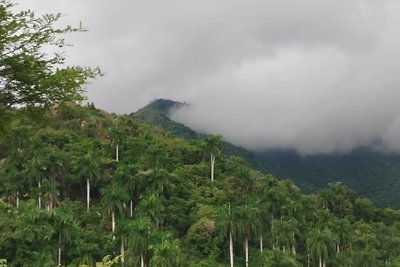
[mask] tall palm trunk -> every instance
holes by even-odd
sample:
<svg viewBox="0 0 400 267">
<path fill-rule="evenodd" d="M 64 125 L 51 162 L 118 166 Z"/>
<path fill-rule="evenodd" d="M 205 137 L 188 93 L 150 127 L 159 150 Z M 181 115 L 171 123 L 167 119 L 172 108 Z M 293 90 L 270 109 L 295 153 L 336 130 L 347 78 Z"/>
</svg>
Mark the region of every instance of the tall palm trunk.
<svg viewBox="0 0 400 267">
<path fill-rule="evenodd" d="M 39 180 L 38 185 L 39 190 L 38 203 L 38 207 L 40 210 L 42 205 L 41 204 L 41 194 L 40 190 L 41 186 L 41 182 Z"/>
<path fill-rule="evenodd" d="M 141 267 L 145 267 L 143 254 L 142 253 L 140 257 L 141 263 Z"/>
<path fill-rule="evenodd" d="M 295 245 L 292 245 L 292 253 L 295 257 L 296 255 L 296 250 Z M 292 232 L 293 240 L 295 240 L 295 234 L 293 233 Z"/>
<path fill-rule="evenodd" d="M 133 202 L 134 201 L 130 200 L 130 217 L 133 217 Z"/>
<path fill-rule="evenodd" d="M 125 253 L 124 240 L 122 235 L 121 238 L 121 245 L 120 249 L 121 255 L 121 262 L 123 266 L 125 262 Z"/>
<path fill-rule="evenodd" d="M 243 242 L 245 254 L 245 266 L 248 267 L 249 257 L 248 243 L 248 239 L 247 234 L 244 238 Z"/>
<path fill-rule="evenodd" d="M 16 206 L 18 209 L 19 205 L 19 191 L 17 191 L 16 198 Z"/>
<path fill-rule="evenodd" d="M 322 257 L 320 255 L 319 260 L 319 267 L 323 267 L 322 261 Z"/>
<path fill-rule="evenodd" d="M 116 160 L 118 163 L 119 159 L 119 147 L 117 143 L 116 145 Z"/>
<path fill-rule="evenodd" d="M 59 232 L 59 240 L 58 255 L 58 266 L 61 266 L 61 239 L 62 235 L 61 237 L 61 232 Z"/>
<path fill-rule="evenodd" d="M 229 245 L 230 261 L 230 266 L 232 267 L 234 266 L 233 253 L 233 243 L 232 230 L 230 230 L 229 235 Z"/>
<path fill-rule="evenodd" d="M 112 228 L 113 238 L 113 242 L 115 239 L 115 234 L 114 236 L 115 230 L 115 214 L 113 210 L 111 211 L 112 221 Z"/>
<path fill-rule="evenodd" d="M 214 179 L 214 172 L 215 160 L 215 156 L 212 152 L 211 154 L 211 181 L 215 180 Z"/>
<path fill-rule="evenodd" d="M 86 184 L 87 190 L 87 211 L 89 211 L 90 203 L 90 181 L 88 177 L 87 180 L 87 186 Z"/>
<path fill-rule="evenodd" d="M 260 235 L 260 239 L 259 237 L 260 241 L 259 245 L 260 247 L 260 251 L 262 254 L 263 250 L 263 237 L 261 232 Z"/>
</svg>

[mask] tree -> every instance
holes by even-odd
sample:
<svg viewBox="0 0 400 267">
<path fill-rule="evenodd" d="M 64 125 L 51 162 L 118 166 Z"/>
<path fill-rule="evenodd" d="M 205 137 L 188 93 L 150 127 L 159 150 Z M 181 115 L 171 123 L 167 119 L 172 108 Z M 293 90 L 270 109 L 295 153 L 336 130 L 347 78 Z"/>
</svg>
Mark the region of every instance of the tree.
<svg viewBox="0 0 400 267">
<path fill-rule="evenodd" d="M 127 246 L 128 248 L 134 256 L 138 256 L 140 259 L 140 266 L 143 267 L 145 266 L 148 250 L 150 237 L 151 235 L 152 225 L 148 217 L 140 217 L 128 223 L 128 227 L 130 231 L 128 238 Z"/>
<path fill-rule="evenodd" d="M 153 254 L 149 262 L 149 267 L 178 267 L 182 265 L 180 258 L 180 253 L 178 241 L 172 239 L 172 235 L 168 232 L 163 231 L 155 233 L 155 238 L 159 240 L 153 245 L 151 247 Z"/>
<path fill-rule="evenodd" d="M 324 230 L 322 231 L 318 229 L 312 229 L 309 234 L 306 241 L 308 250 L 311 256 L 316 260 L 318 260 L 319 267 L 326 267 L 326 261 L 329 255 L 333 250 L 334 244 L 334 237 L 329 230 Z M 361 265 L 355 265 L 358 266 L 363 266 Z"/>
<path fill-rule="evenodd" d="M 165 209 L 160 196 L 156 194 L 152 193 L 143 197 L 140 201 L 138 205 L 137 210 L 139 216 L 147 217 L 148 218 L 155 224 L 156 228 L 161 228 L 163 222 Z"/>
<path fill-rule="evenodd" d="M 211 170 L 210 171 L 210 175 L 211 181 L 214 181 L 214 177 L 215 159 L 216 155 L 218 154 L 220 150 L 219 151 L 220 144 L 222 137 L 217 135 L 208 135 L 205 139 L 205 148 L 207 153 L 210 154 L 210 166 Z"/>
<path fill-rule="evenodd" d="M 119 159 L 119 147 L 123 140 L 125 136 L 125 132 L 124 132 L 123 128 L 116 124 L 109 129 L 109 134 L 112 145 L 116 146 L 115 147 L 115 159 L 118 163 Z"/>
<path fill-rule="evenodd" d="M 249 240 L 250 236 L 254 234 L 259 227 L 260 223 L 260 210 L 256 207 L 256 203 L 254 200 L 253 202 L 247 199 L 245 204 L 237 207 L 237 217 L 238 231 L 242 234 L 243 240 L 243 247 L 245 254 L 245 266 L 248 267 L 249 261 Z"/>
<path fill-rule="evenodd" d="M 115 217 L 116 213 L 123 215 L 123 203 L 128 200 L 129 200 L 129 196 L 126 191 L 124 187 L 120 184 L 116 182 L 112 182 L 112 183 L 105 187 L 101 191 L 102 197 L 101 201 L 104 209 L 111 214 L 111 224 L 112 222 L 111 228 L 113 235 L 113 241 L 115 238 L 114 232 L 115 234 L 116 221 Z"/>
<path fill-rule="evenodd" d="M 274 244 L 275 245 L 282 248 L 284 252 L 285 252 L 287 248 L 292 248 L 292 251 L 294 255 L 295 253 L 295 248 L 294 250 L 296 240 L 295 239 L 295 235 L 298 231 L 296 226 L 297 222 L 292 218 L 281 220 L 276 219 L 272 221 L 272 227 L 271 231 Z"/>
<path fill-rule="evenodd" d="M 42 195 L 41 190 L 42 182 L 46 177 L 46 170 L 45 163 L 43 159 L 42 155 L 38 154 L 37 156 L 27 162 L 26 171 L 27 174 L 31 181 L 35 182 L 38 186 L 37 190 L 38 198 L 38 208 L 41 209 L 42 207 Z"/>
<path fill-rule="evenodd" d="M 90 183 L 91 179 L 92 181 L 96 179 L 99 175 L 100 174 L 100 170 L 99 159 L 94 158 L 91 153 L 87 153 L 85 156 L 78 161 L 76 163 L 79 170 L 79 176 L 85 178 L 86 178 L 86 190 L 87 194 L 86 198 L 87 206 L 87 211 L 89 211 L 90 203 Z"/>
<path fill-rule="evenodd" d="M 0 0 L 0 23 L 1 27 L 0 38 L 0 114 L 11 107 L 18 106 L 36 107 L 41 106 L 47 106 L 62 101 L 78 101 L 83 99 L 81 86 L 89 79 L 101 73 L 96 69 L 84 68 L 77 66 L 61 68 L 65 62 L 65 57 L 59 52 L 51 56 L 43 53 L 44 47 L 52 46 L 61 48 L 66 44 L 62 35 L 66 33 L 84 31 L 84 28 L 67 26 L 63 28 L 55 28 L 54 26 L 60 18 L 60 14 L 47 14 L 39 17 L 32 11 L 13 12 L 13 4 L 6 0 Z"/>
<path fill-rule="evenodd" d="M 229 205 L 225 205 L 221 207 L 218 211 L 216 218 L 216 220 L 220 230 L 220 234 L 223 239 L 227 237 L 229 238 L 229 248 L 230 266 L 233 267 L 234 265 L 233 243 L 236 236 L 236 234 L 238 230 L 238 224 L 235 214 L 236 216 L 234 209 L 233 211 L 229 202 Z"/>
</svg>

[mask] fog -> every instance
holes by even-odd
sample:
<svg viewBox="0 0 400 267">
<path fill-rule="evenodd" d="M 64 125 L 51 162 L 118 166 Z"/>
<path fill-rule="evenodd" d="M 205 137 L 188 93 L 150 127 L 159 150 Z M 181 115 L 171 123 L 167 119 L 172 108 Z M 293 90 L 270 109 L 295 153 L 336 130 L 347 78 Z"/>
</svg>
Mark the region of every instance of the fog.
<svg viewBox="0 0 400 267">
<path fill-rule="evenodd" d="M 76 24 L 80 21 L 89 28 L 90 32 L 68 36 L 74 46 L 66 50 L 69 63 L 101 67 L 106 75 L 87 86 L 89 100 L 104 109 L 120 113 L 131 113 L 156 98 L 168 98 L 192 104 L 172 114 L 172 118 L 202 132 L 221 134 L 227 140 L 250 149 L 286 148 L 295 149 L 305 155 L 319 153 L 346 152 L 360 146 L 371 146 L 377 149 L 400 152 L 400 30 L 400 2 L 393 0 L 290 0 L 258 1 L 254 0 L 166 1 L 42 0 L 20 1 L 19 8 L 30 8 L 40 13 L 60 12 L 66 15 L 61 22 Z"/>
</svg>

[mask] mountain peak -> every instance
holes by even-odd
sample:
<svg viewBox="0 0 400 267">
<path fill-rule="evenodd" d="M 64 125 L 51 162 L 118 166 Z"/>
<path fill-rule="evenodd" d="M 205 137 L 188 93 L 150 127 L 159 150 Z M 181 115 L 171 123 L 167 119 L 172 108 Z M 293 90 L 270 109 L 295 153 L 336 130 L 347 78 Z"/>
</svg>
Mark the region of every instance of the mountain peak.
<svg viewBox="0 0 400 267">
<path fill-rule="evenodd" d="M 150 103 L 147 107 L 160 111 L 167 114 L 174 108 L 178 108 L 188 104 L 184 103 L 168 99 L 164 99 L 160 98 L 161 99 L 156 99 L 150 102 Z"/>
</svg>

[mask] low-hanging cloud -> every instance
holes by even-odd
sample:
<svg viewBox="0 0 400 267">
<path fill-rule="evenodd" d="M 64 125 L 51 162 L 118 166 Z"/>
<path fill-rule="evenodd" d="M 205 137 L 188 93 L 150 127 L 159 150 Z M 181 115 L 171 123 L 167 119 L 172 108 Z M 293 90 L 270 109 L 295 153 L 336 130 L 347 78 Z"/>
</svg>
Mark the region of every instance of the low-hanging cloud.
<svg viewBox="0 0 400 267">
<path fill-rule="evenodd" d="M 41 11 L 68 13 L 68 20 L 83 20 L 91 31 L 73 38 L 73 43 L 77 45 L 69 50 L 70 62 L 85 65 L 100 65 L 107 75 L 88 86 L 88 97 L 99 106 L 112 111 L 129 113 L 157 98 L 168 98 L 189 102 L 191 106 L 174 112 L 171 117 L 201 132 L 222 134 L 226 140 L 251 149 L 286 148 L 295 149 L 303 154 L 345 152 L 360 146 L 373 146 L 392 151 L 400 151 L 400 30 L 400 2 L 393 0 L 285 0 L 263 1 L 254 0 L 166 1 L 108 1 L 104 0 L 72 1 L 31 0 L 19 5 Z"/>
</svg>

